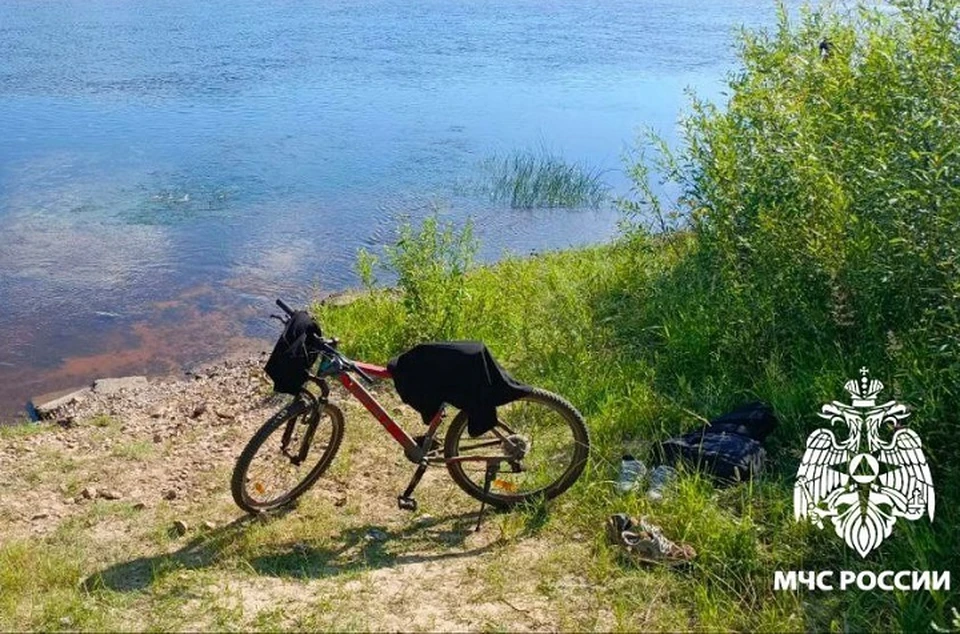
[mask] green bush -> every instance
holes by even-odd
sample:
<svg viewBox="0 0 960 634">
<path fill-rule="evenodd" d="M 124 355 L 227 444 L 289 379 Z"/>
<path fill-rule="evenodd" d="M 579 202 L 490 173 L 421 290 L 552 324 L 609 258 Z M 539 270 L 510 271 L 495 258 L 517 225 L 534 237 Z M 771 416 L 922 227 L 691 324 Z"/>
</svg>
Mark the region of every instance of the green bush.
<svg viewBox="0 0 960 634">
<path fill-rule="evenodd" d="M 825 364 L 848 373 L 865 364 L 923 413 L 924 430 L 933 440 L 951 438 L 959 419 L 951 406 L 960 384 L 960 181 L 960 36 L 956 1 L 935 3 L 897 2 L 894 10 L 862 7 L 852 18 L 810 11 L 794 26 L 783 12 L 775 32 L 744 33 L 739 47 L 744 68 L 730 79 L 730 98 L 724 109 L 695 99 L 691 115 L 683 120 L 684 145 L 675 155 L 660 144 L 659 169 L 682 190 L 679 213 L 696 240 L 686 260 L 655 296 L 685 323 L 667 339 L 669 355 L 678 373 L 687 374 L 686 359 L 703 359 L 707 349 L 748 387 L 773 362 L 785 372 L 812 371 Z M 634 169 L 640 191 L 650 191 L 642 164 Z M 661 208 L 631 204 L 630 212 Z M 666 312 L 653 308 L 649 319 L 656 320 Z M 946 468 L 952 455 L 939 458 Z M 827 41 L 828 55 L 818 44 Z"/>
<path fill-rule="evenodd" d="M 675 152 L 656 140 L 652 165 L 639 161 L 631 171 L 641 198 L 623 204 L 633 220 L 632 239 L 640 244 L 649 229 L 687 232 L 674 240 L 678 263 L 653 283 L 633 284 L 635 318 L 620 337 L 642 341 L 640 353 L 656 370 L 657 391 L 699 411 L 755 395 L 773 401 L 786 425 L 775 439 L 785 479 L 796 466 L 795 450 L 814 424 L 810 416 L 816 404 L 840 396 L 838 388 L 864 364 L 888 386 L 882 397 L 901 399 L 913 407 L 912 422 L 924 440 L 939 494 L 936 522 L 896 527 L 914 536 L 884 550 L 884 569 L 907 569 L 923 561 L 938 569 L 957 569 L 958 558 L 948 544 L 957 542 L 960 471 L 953 446 L 960 428 L 956 405 L 960 382 L 960 46 L 957 2 L 899 2 L 842 14 L 807 10 L 795 24 L 781 11 L 779 27 L 771 32 L 746 32 L 740 40 L 741 69 L 729 78 L 729 101 L 721 107 L 694 98 L 690 115 L 682 120 L 683 144 Z M 921 622 L 931 602 L 942 608 L 943 597 L 917 596 L 898 599 L 897 614 L 902 627 Z M 647 177 L 655 170 L 681 192 L 678 206 L 667 216 Z M 892 608 L 882 600 L 856 603 L 873 611 Z"/>
<path fill-rule="evenodd" d="M 669 206 L 652 195 L 651 164 L 640 161 L 629 167 L 638 195 L 621 203 L 633 223 L 615 244 L 498 263 L 470 270 L 473 240 L 432 218 L 417 229 L 406 224 L 385 262 L 397 280 L 397 291 L 375 290 L 349 306 L 319 308 L 326 329 L 343 338 L 347 353 L 380 361 L 422 338 L 481 338 L 518 378 L 562 393 L 586 415 L 594 444 L 588 472 L 555 509 L 555 526 L 596 533 L 609 512 L 649 513 L 671 534 L 688 541 L 701 553 L 690 576 L 632 570 L 611 564 L 600 551 L 591 573 L 615 606 L 620 629 L 648 629 L 649 600 L 637 598 L 635 588 L 653 574 L 674 617 L 694 629 L 916 630 L 949 623 L 958 593 L 773 593 L 774 569 L 958 570 L 960 463 L 953 448 L 958 435 L 957 392 L 960 381 L 960 265 L 957 258 L 960 204 L 960 104 L 957 100 L 960 47 L 956 3 L 933 5 L 897 4 L 896 10 L 864 9 L 847 16 L 808 11 L 794 24 L 785 16 L 771 33 L 744 33 L 740 49 L 742 69 L 730 78 L 730 101 L 721 108 L 696 100 L 683 122 L 684 144 L 674 152 L 656 138 L 641 149 L 659 158 L 652 166 L 681 191 L 679 205 Z M 842 386 L 864 364 L 888 386 L 882 396 L 908 402 L 934 472 L 937 496 L 936 520 L 898 523 L 893 536 L 864 562 L 833 535 L 793 521 L 791 488 L 805 437 L 822 423 L 814 416 L 821 403 L 843 397 Z M 758 398 L 772 402 L 783 425 L 768 441 L 773 473 L 761 485 L 720 490 L 690 474 L 671 501 L 654 508 L 642 497 L 617 497 L 609 485 L 625 446 L 643 455 L 658 442 L 738 404 Z M 367 257 L 361 267 L 372 284 L 373 264 Z M 830 55 L 822 57 L 819 45 L 826 37 Z"/>
<path fill-rule="evenodd" d="M 436 211 L 416 226 L 405 218 L 399 227 L 397 241 L 385 248 L 383 267 L 395 282 L 398 294 L 378 288 L 375 273 L 381 266 L 380 258 L 363 249 L 359 250 L 356 268 L 362 284 L 375 301 L 368 314 L 370 320 L 386 330 L 387 336 L 377 337 L 380 347 L 370 347 L 371 351 L 406 347 L 425 340 L 455 339 L 461 331 L 462 305 L 466 298 L 465 276 L 476 254 L 477 244 L 469 221 L 459 231 L 452 223 L 442 221 Z M 402 311 L 396 311 L 393 300 L 397 297 Z"/>
</svg>

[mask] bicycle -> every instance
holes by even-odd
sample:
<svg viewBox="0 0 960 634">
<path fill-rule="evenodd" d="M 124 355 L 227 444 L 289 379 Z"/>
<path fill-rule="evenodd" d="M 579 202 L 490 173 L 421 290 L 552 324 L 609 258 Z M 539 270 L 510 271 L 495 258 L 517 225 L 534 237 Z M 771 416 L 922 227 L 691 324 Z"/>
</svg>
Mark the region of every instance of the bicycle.
<svg viewBox="0 0 960 634">
<path fill-rule="evenodd" d="M 415 511 L 418 505 L 412 494 L 429 466 L 444 464 L 455 483 L 466 493 L 482 502 L 478 526 L 486 504 L 503 509 L 536 499 L 551 500 L 575 484 L 585 467 L 591 441 L 582 415 L 561 396 L 536 387 L 525 397 L 497 409 L 497 420 L 493 430 L 475 438 L 467 438 L 467 413 L 459 411 L 447 429 L 442 448 L 436 444 L 436 435 L 445 416 L 445 406 L 431 420 L 424 435 L 414 437 L 406 433 L 353 374 L 369 385 L 376 379 L 391 379 L 388 368 L 349 359 L 337 350 L 338 340 L 314 335 L 310 346 L 317 355 L 316 371 L 307 371 L 307 381 L 293 400 L 265 422 L 240 453 L 232 478 L 231 489 L 235 503 L 251 515 L 274 510 L 290 504 L 305 492 L 323 475 L 337 454 L 344 434 L 344 413 L 329 400 L 330 389 L 326 379 L 336 378 L 372 415 L 402 449 L 407 459 L 418 466 L 408 486 L 397 498 L 399 509 Z M 295 312 L 279 298 L 276 303 L 291 318 Z M 277 464 L 264 470 L 259 463 L 276 459 Z M 290 468 L 290 477 L 280 476 L 280 468 Z M 282 483 L 269 489 L 275 477 L 282 477 Z M 319 395 L 307 389 L 308 385 L 317 386 Z"/>
</svg>

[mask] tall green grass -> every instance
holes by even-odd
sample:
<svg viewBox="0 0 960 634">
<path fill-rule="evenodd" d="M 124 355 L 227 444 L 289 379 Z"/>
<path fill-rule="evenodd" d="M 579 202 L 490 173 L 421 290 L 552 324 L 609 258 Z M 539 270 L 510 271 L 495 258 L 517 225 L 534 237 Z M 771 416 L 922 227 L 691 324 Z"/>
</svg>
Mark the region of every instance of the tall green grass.
<svg viewBox="0 0 960 634">
<path fill-rule="evenodd" d="M 603 181 L 601 172 L 579 163 L 570 163 L 557 154 L 542 149 L 538 151 L 519 151 L 486 159 L 479 166 L 486 179 L 484 188 L 493 200 L 508 203 L 514 209 L 549 208 L 597 208 L 607 199 L 608 189 Z"/>
<path fill-rule="evenodd" d="M 808 10 L 796 24 L 783 15 L 775 31 L 744 33 L 740 45 L 741 70 L 730 78 L 730 100 L 722 108 L 696 99 L 682 125 L 684 142 L 676 151 L 655 140 L 658 171 L 682 192 L 679 206 L 669 210 L 653 196 L 644 162 L 631 167 L 639 196 L 622 204 L 632 222 L 614 245 L 502 262 L 493 267 L 467 270 L 455 232 L 433 221 L 421 228 L 408 227 L 390 262 L 399 278 L 399 295 L 378 290 L 346 307 L 318 307 L 320 317 L 351 354 L 382 361 L 419 338 L 479 338 L 522 379 L 565 394 L 587 417 L 596 443 L 590 470 L 557 510 L 559 524 L 597 533 L 608 512 L 648 513 L 671 534 L 691 542 L 701 552 L 692 574 L 648 573 L 616 565 L 601 545 L 591 568 L 622 608 L 625 629 L 641 624 L 651 597 L 631 598 L 629 590 L 653 576 L 683 628 L 757 630 L 913 630 L 951 623 L 958 592 L 895 592 L 773 593 L 773 570 L 949 570 L 960 573 L 960 466 L 955 448 L 960 427 L 956 406 L 960 379 L 960 117 L 958 4 L 897 1 L 894 11 L 863 8 L 850 15 Z M 898 522 L 890 539 L 863 561 L 833 535 L 792 520 L 792 482 L 806 435 L 821 422 L 814 416 L 821 403 L 843 397 L 843 384 L 865 365 L 888 386 L 883 396 L 908 403 L 934 473 L 938 498 L 936 521 Z M 695 474 L 686 475 L 676 496 L 657 508 L 638 498 L 617 498 L 608 485 L 623 447 L 644 448 L 746 400 L 770 401 L 783 424 L 769 441 L 771 472 L 761 484 L 719 490 Z M 526 174 L 529 162 L 504 163 L 504 172 Z M 822 58 L 817 44 L 826 37 L 832 44 L 830 56 Z"/>
</svg>

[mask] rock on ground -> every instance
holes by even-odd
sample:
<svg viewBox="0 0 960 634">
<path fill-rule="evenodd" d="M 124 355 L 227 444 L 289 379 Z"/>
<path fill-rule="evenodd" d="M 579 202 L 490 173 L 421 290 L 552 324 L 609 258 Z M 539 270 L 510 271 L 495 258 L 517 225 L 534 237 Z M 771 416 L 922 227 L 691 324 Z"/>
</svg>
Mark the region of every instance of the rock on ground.
<svg viewBox="0 0 960 634">
<path fill-rule="evenodd" d="M 115 394 L 123 390 L 135 390 L 148 386 L 148 379 L 144 376 L 130 376 L 132 377 L 112 378 L 108 378 L 96 380 L 93 385 L 93 391 L 98 394 L 109 395 Z"/>
</svg>

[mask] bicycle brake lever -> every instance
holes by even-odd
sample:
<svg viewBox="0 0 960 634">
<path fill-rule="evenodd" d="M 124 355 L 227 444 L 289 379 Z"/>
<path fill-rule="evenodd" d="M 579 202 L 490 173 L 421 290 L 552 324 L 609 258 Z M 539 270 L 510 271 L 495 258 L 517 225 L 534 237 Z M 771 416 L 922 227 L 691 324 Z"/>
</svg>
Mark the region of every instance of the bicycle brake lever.
<svg viewBox="0 0 960 634">
<path fill-rule="evenodd" d="M 286 325 L 288 319 L 285 319 L 281 316 L 277 314 L 272 314 L 271 313 L 270 318 L 276 319 L 282 323 L 282 324 Z"/>
</svg>

